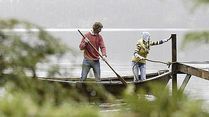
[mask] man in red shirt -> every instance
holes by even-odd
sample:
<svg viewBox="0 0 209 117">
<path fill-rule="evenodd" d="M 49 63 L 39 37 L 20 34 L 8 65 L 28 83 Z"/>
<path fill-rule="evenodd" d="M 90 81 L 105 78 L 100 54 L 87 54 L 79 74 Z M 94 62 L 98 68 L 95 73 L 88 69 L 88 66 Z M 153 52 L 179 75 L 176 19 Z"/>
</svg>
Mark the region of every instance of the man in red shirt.
<svg viewBox="0 0 209 117">
<path fill-rule="evenodd" d="M 84 50 L 84 57 L 82 65 L 81 81 L 84 81 L 86 79 L 89 72 L 92 67 L 93 69 L 93 70 L 96 81 L 100 81 L 100 70 L 99 53 L 97 51 L 101 50 L 102 55 L 104 58 L 107 57 L 106 52 L 106 48 L 104 44 L 104 42 L 102 36 L 98 33 L 100 33 L 103 26 L 100 22 L 95 22 L 93 25 L 92 30 L 89 32 L 85 34 L 85 38 L 82 38 L 82 40 L 79 46 L 80 50 Z M 89 42 L 98 50 L 96 51 L 90 46 Z"/>
</svg>

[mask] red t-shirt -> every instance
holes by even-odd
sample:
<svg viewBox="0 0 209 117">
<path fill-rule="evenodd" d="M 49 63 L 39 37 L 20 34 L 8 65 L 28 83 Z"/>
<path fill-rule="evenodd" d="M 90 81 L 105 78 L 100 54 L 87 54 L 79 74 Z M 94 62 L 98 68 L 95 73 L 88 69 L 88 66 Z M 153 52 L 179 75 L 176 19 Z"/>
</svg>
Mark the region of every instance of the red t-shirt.
<svg viewBox="0 0 209 117">
<path fill-rule="evenodd" d="M 106 56 L 106 47 L 105 47 L 103 39 L 101 35 L 99 34 L 95 35 L 90 32 L 89 32 L 85 34 L 85 37 L 87 37 L 92 45 L 97 49 L 98 52 L 100 47 L 100 50 L 102 54 L 102 56 Z M 79 46 L 80 50 L 84 50 L 84 57 L 89 60 L 99 60 L 99 55 L 89 44 L 84 41 L 84 38 L 82 38 L 82 40 Z"/>
</svg>

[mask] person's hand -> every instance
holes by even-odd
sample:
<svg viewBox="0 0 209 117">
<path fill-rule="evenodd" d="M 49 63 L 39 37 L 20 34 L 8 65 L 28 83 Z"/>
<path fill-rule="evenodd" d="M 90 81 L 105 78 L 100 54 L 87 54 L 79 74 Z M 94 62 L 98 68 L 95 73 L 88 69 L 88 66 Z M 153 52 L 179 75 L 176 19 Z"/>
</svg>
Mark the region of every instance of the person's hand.
<svg viewBox="0 0 209 117">
<path fill-rule="evenodd" d="M 140 57 L 140 60 L 145 60 L 145 58 L 144 57 Z"/>
<path fill-rule="evenodd" d="M 85 36 L 84 42 L 89 43 L 89 39 L 86 37 Z"/>
<path fill-rule="evenodd" d="M 170 40 L 172 38 L 167 38 L 169 39 L 164 39 L 163 42 L 166 42 Z"/>
<path fill-rule="evenodd" d="M 136 54 L 136 57 L 140 59 L 140 60 L 144 60 L 146 59 L 138 54 Z"/>
<path fill-rule="evenodd" d="M 106 56 L 102 56 L 102 60 L 105 61 L 107 60 L 107 57 Z"/>
</svg>

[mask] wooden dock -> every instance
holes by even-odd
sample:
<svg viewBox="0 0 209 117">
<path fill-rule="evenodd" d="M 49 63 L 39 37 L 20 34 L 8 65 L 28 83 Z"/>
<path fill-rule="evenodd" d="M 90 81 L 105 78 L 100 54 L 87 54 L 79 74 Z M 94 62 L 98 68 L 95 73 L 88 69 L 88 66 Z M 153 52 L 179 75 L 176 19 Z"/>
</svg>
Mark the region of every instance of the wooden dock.
<svg viewBox="0 0 209 117">
<path fill-rule="evenodd" d="M 171 69 L 172 73 L 172 91 L 174 95 L 177 91 L 183 91 L 188 83 L 192 75 L 197 77 L 200 78 L 207 80 L 209 80 L 209 71 L 208 71 L 198 68 L 184 64 L 177 61 L 177 51 L 176 40 L 177 42 L 176 34 L 172 34 L 171 36 L 172 40 L 172 71 Z M 186 76 L 179 90 L 177 88 L 177 75 L 179 74 L 185 74 Z"/>
</svg>

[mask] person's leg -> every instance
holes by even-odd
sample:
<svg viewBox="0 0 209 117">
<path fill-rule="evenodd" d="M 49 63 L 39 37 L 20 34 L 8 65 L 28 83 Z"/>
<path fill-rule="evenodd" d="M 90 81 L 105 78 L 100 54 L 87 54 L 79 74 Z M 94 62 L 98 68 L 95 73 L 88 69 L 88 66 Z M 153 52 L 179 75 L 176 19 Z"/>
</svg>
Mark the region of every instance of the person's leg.
<svg viewBox="0 0 209 117">
<path fill-rule="evenodd" d="M 134 77 L 134 81 L 139 81 L 139 70 L 138 63 L 134 62 L 132 62 L 132 69 Z"/>
<path fill-rule="evenodd" d="M 100 64 L 99 60 L 95 60 L 97 61 L 93 61 L 92 66 L 94 74 L 96 81 L 100 81 L 100 76 L 101 72 L 100 68 Z"/>
<path fill-rule="evenodd" d="M 82 81 L 86 80 L 88 74 L 91 67 L 89 63 L 89 61 L 84 58 L 83 61 L 82 67 L 81 80 Z"/>
<path fill-rule="evenodd" d="M 139 67 L 140 68 L 141 80 L 146 80 L 146 64 L 140 64 Z"/>
</svg>

